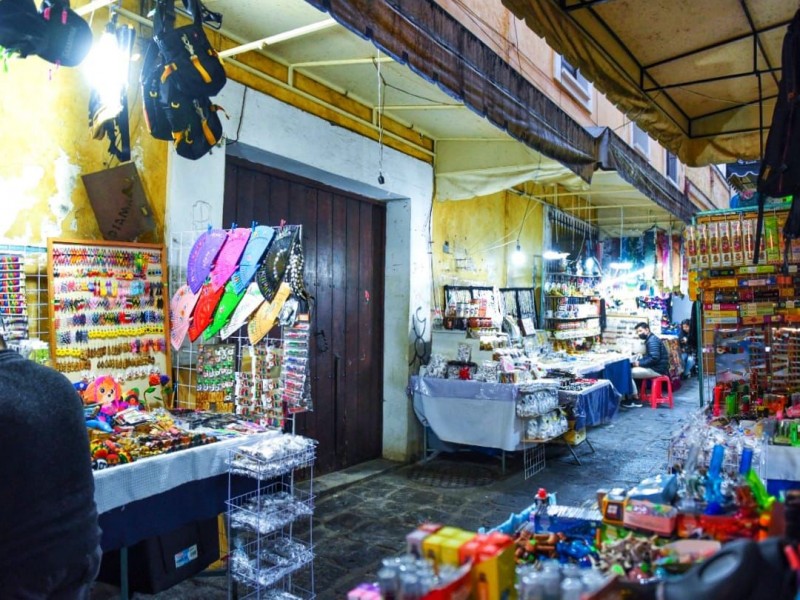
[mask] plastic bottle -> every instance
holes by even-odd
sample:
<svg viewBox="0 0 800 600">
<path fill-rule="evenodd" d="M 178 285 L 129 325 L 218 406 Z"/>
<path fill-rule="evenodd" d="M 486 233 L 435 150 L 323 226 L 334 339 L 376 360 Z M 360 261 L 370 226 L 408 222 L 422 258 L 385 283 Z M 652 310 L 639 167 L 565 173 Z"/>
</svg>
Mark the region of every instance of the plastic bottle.
<svg viewBox="0 0 800 600">
<path fill-rule="evenodd" d="M 520 586 L 520 592 L 519 596 L 520 600 L 543 600 L 544 596 L 543 585 L 540 573 L 535 571 L 531 571 L 523 576 Z"/>
<path fill-rule="evenodd" d="M 378 583 L 382 598 L 385 600 L 396 600 L 397 596 L 397 590 L 396 571 L 389 567 L 382 567 L 377 573 Z"/>
<path fill-rule="evenodd" d="M 554 561 L 544 562 L 540 575 L 540 579 L 542 587 L 542 600 L 560 600 L 561 595 L 560 590 L 561 578 L 560 567 L 558 563 Z"/>
<path fill-rule="evenodd" d="M 596 592 L 606 584 L 606 578 L 601 573 L 593 569 L 585 569 L 582 573 L 581 577 L 585 592 L 590 594 Z"/>
<path fill-rule="evenodd" d="M 579 600 L 583 591 L 583 585 L 580 579 L 576 577 L 570 576 L 562 580 L 560 587 L 560 596 L 561 600 Z"/>
</svg>

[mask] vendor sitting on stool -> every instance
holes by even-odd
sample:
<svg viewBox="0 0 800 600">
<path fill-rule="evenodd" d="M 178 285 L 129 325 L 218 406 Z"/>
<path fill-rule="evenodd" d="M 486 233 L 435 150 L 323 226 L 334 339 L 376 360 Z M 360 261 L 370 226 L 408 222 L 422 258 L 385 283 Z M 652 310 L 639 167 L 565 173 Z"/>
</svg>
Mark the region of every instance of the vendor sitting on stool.
<svg viewBox="0 0 800 600">
<path fill-rule="evenodd" d="M 634 381 L 634 390 L 638 389 L 634 380 L 651 379 L 663 375 L 667 375 L 669 371 L 669 365 L 668 352 L 662 340 L 652 333 L 647 322 L 641 322 L 636 325 L 635 330 L 639 338 L 645 342 L 645 354 L 639 359 L 631 362 L 632 369 L 631 374 Z M 642 403 L 638 397 L 621 402 L 622 407 L 641 407 Z"/>
</svg>

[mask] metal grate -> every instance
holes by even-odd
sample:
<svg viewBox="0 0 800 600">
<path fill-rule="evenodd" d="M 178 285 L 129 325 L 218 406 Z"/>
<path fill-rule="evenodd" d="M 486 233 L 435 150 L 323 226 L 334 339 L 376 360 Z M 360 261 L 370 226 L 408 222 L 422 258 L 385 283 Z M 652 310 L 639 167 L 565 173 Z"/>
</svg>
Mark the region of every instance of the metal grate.
<svg viewBox="0 0 800 600">
<path fill-rule="evenodd" d="M 413 467 L 408 473 L 408 479 L 430 487 L 451 488 L 459 488 L 485 486 L 492 484 L 495 480 L 495 475 L 491 469 L 475 465 L 474 463 L 464 462 L 435 461 Z"/>
<path fill-rule="evenodd" d="M 526 445 L 523 451 L 524 463 L 524 479 L 526 480 L 534 476 L 545 469 L 545 445 L 541 443 L 534 444 Z"/>
</svg>

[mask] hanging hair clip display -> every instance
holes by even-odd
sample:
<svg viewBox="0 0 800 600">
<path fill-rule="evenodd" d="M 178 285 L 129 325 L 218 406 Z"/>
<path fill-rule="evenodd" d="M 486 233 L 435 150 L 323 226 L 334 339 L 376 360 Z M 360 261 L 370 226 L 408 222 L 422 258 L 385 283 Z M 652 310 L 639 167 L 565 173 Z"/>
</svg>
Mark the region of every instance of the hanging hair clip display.
<svg viewBox="0 0 800 600">
<path fill-rule="evenodd" d="M 27 339 L 29 335 L 29 328 L 25 284 L 25 277 L 23 256 L 18 254 L 2 253 L 0 257 L 0 322 L 3 326 L 1 330 L 7 343 L 11 345 L 18 341 Z"/>
<path fill-rule="evenodd" d="M 106 377 L 125 384 L 125 394 L 152 389 L 156 380 L 160 386 L 163 378 L 170 379 L 171 361 L 166 337 L 169 325 L 163 298 L 167 292 L 165 283 L 164 248 L 158 245 L 62 240 L 48 240 L 48 271 L 50 303 L 51 351 L 54 366 L 78 386 Z M 84 401 L 90 402 L 84 391 Z"/>
</svg>

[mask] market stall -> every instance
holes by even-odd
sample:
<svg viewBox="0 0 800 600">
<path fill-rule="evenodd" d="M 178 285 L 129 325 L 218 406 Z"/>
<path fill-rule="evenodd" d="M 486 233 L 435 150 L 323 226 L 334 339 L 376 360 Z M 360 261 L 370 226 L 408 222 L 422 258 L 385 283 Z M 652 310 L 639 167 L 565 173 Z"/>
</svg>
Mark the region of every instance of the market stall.
<svg viewBox="0 0 800 600">
<path fill-rule="evenodd" d="M 44 260 L 32 260 L 23 252 L 0 256 L 4 284 L 14 286 L 0 296 L 0 316 L 13 348 L 66 374 L 83 401 L 95 482 L 95 500 L 100 518 L 103 551 L 118 551 L 104 561 L 112 567 L 111 581 L 119 582 L 123 599 L 129 594 L 127 564 L 146 570 L 143 591 L 155 592 L 193 574 L 219 558 L 216 517 L 231 508 L 231 502 L 262 486 L 251 478 L 230 473 L 232 454 L 256 448 L 266 462 L 279 460 L 287 441 L 302 439 L 282 431 L 293 430 L 294 415 L 311 409 L 309 369 L 309 320 L 303 284 L 302 232 L 298 226 L 282 225 L 275 228 L 253 224 L 253 228 L 213 229 L 188 235 L 172 250 L 171 302 L 169 298 L 165 247 L 145 244 L 50 239 Z M 199 555 L 182 559 L 157 574 L 140 562 L 154 563 L 151 553 L 174 544 L 197 545 Z M 45 323 L 50 343 L 31 342 L 30 316 Z M 35 280 L 36 289 L 25 291 L 26 265 L 40 265 L 48 275 Z M 277 496 L 264 486 L 264 504 L 295 493 L 292 477 Z M 256 591 L 268 588 L 257 581 L 247 584 Z M 303 465 L 314 463 L 313 450 Z"/>
</svg>

